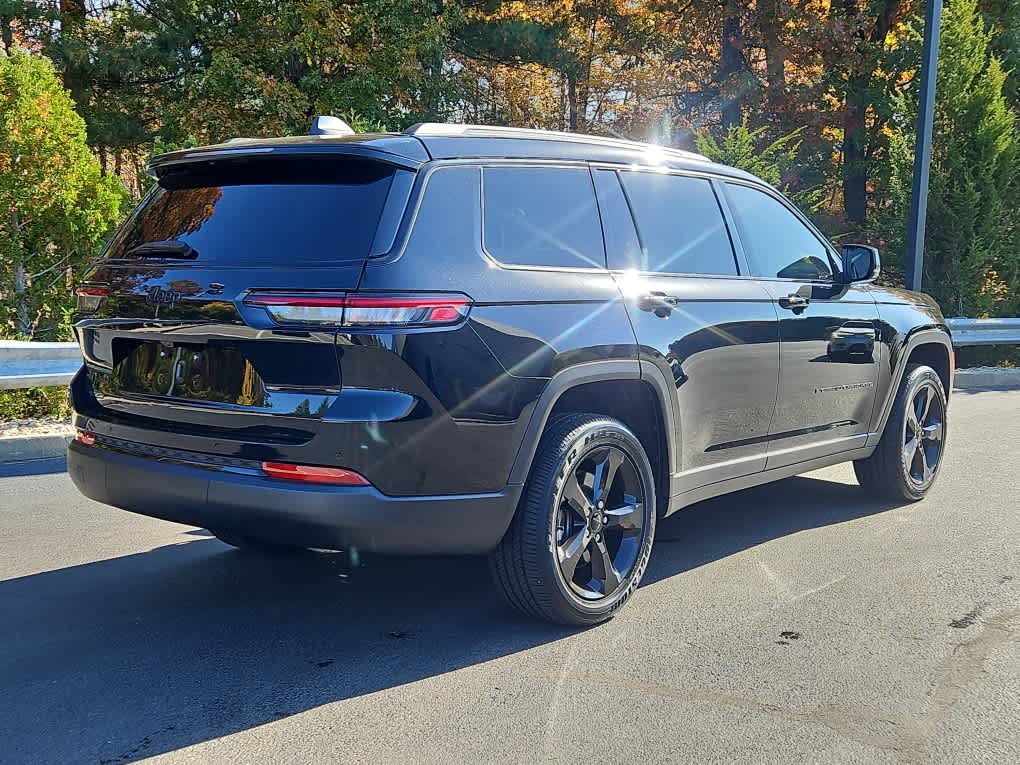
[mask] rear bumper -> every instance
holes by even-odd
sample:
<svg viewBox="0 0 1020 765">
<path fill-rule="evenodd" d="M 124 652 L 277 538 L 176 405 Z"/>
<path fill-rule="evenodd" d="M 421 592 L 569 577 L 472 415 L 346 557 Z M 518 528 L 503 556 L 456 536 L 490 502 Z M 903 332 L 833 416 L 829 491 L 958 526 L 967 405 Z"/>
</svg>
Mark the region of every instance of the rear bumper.
<svg viewBox="0 0 1020 765">
<path fill-rule="evenodd" d="M 381 552 L 415 554 L 460 554 L 485 552 L 496 546 L 508 527 L 522 488 L 514 484 L 497 493 L 438 496 L 390 497 L 371 487 L 335 487 L 303 484 L 138 456 L 98 446 L 87 446 L 74 442 L 68 449 L 68 472 L 79 491 L 94 500 L 143 515 L 207 528 L 228 530 L 260 539 L 303 546 L 341 549 L 351 547 Z"/>
</svg>

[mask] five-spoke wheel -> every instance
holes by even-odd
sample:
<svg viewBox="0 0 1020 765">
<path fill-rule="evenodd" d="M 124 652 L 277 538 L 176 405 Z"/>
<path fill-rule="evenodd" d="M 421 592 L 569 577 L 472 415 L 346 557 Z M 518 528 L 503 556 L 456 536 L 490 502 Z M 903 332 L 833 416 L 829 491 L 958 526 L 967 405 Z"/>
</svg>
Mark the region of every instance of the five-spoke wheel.
<svg viewBox="0 0 1020 765">
<path fill-rule="evenodd" d="M 589 625 L 608 619 L 627 599 L 639 583 L 648 561 L 655 529 L 655 482 L 649 460 L 640 441 L 627 427 L 615 419 L 593 414 L 568 414 L 551 419 L 542 438 L 522 501 L 507 533 L 490 558 L 494 578 L 510 603 L 521 611 L 546 620 L 570 625 Z"/>
<path fill-rule="evenodd" d="M 933 479 L 941 457 L 944 429 L 945 405 L 940 392 L 931 381 L 927 381 L 918 387 L 906 412 L 904 431 L 903 462 L 908 476 L 919 486 L 927 486 Z"/>
<path fill-rule="evenodd" d="M 567 585 L 582 598 L 598 599 L 616 591 L 632 569 L 637 559 L 644 525 L 644 494 L 637 468 L 622 449 L 614 446 L 597 447 L 585 455 L 563 482 L 558 499 L 555 538 L 559 569 Z"/>
<path fill-rule="evenodd" d="M 897 500 L 918 501 L 924 496 L 934 483 L 943 458 L 947 429 L 947 411 L 945 390 L 941 379 L 934 369 L 925 365 L 911 364 L 906 371 L 895 399 L 881 439 L 871 457 L 854 462 L 855 473 L 862 486 L 880 496 Z"/>
</svg>

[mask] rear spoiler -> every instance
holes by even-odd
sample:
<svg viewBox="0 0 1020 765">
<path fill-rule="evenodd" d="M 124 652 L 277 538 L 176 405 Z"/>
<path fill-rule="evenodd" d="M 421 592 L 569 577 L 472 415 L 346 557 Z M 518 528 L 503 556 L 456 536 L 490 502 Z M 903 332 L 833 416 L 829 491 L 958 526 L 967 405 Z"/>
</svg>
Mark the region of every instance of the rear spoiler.
<svg viewBox="0 0 1020 765">
<path fill-rule="evenodd" d="M 235 139 L 223 144 L 183 150 L 155 156 L 149 162 L 146 169 L 150 176 L 157 179 L 182 166 L 196 164 L 210 166 L 224 162 L 261 158 L 307 157 L 314 156 L 348 156 L 374 160 L 413 172 L 430 159 L 421 142 L 414 137 L 396 134 L 360 134 L 340 137 L 331 135 L 277 139 Z"/>
</svg>

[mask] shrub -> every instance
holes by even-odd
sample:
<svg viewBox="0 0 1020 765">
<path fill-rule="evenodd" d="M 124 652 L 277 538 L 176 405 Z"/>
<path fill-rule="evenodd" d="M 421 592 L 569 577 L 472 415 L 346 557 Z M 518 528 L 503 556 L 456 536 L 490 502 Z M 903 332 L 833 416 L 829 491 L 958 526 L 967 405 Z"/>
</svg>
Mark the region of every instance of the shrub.
<svg viewBox="0 0 1020 765">
<path fill-rule="evenodd" d="M 71 415 L 68 399 L 68 391 L 66 387 L 41 387 L 22 390 L 0 390 L 0 422 L 33 418 L 53 418 L 62 419 Z"/>
</svg>

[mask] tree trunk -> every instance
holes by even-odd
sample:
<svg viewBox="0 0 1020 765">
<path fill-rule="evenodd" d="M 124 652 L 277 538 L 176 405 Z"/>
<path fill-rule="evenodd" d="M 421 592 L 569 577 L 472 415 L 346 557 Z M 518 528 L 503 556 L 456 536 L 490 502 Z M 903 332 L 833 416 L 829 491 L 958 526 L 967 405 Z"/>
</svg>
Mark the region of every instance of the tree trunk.
<svg viewBox="0 0 1020 765">
<path fill-rule="evenodd" d="M 17 333 L 25 339 L 30 340 L 32 329 L 29 314 L 26 292 L 27 281 L 25 267 L 23 263 L 19 261 L 15 266 L 14 283 L 14 288 L 16 304 L 16 325 Z"/>
<path fill-rule="evenodd" d="M 19 263 L 16 267 L 15 276 L 16 310 L 16 331 L 19 336 L 27 340 L 31 340 L 31 324 L 29 320 L 29 314 L 26 295 L 25 297 L 25 270 L 23 265 Z"/>
<path fill-rule="evenodd" d="M 144 176 L 145 178 L 143 165 L 140 160 L 138 152 L 133 152 L 131 156 L 133 168 L 133 183 L 132 198 L 136 201 L 140 199 L 142 195 Z"/>
<path fill-rule="evenodd" d="M 442 119 L 440 112 L 442 106 L 440 85 L 444 58 L 444 50 L 442 45 L 436 44 L 429 66 L 429 81 L 427 87 L 426 109 L 432 119 Z M 434 20 L 441 19 L 445 11 L 445 0 L 434 0 L 433 7 Z"/>
<path fill-rule="evenodd" d="M 562 73 L 560 73 L 560 80 L 559 95 L 560 99 L 559 122 L 559 129 L 566 132 L 569 123 L 568 114 L 569 109 L 568 102 L 568 78 Z"/>
<path fill-rule="evenodd" d="M 15 251 L 14 258 L 14 281 L 13 286 L 16 315 L 16 333 L 25 339 L 31 339 L 32 328 L 29 319 L 29 312 L 26 293 L 27 283 L 27 275 L 24 260 L 24 248 L 21 238 L 21 226 L 18 211 L 14 210 L 10 215 L 10 224 Z"/>
<path fill-rule="evenodd" d="M 87 92 L 89 77 L 87 62 L 88 43 L 84 38 L 86 15 L 86 0 L 59 0 L 61 42 L 65 58 L 65 64 L 62 76 L 64 87 L 69 91 L 79 113 L 82 113 L 87 105 Z"/>
<path fill-rule="evenodd" d="M 578 128 L 578 99 L 576 79 L 572 74 L 567 74 L 568 127 L 571 132 L 577 132 Z"/>
<path fill-rule="evenodd" d="M 576 132 L 581 132 L 585 133 L 589 132 L 589 124 L 587 108 L 589 104 L 590 96 L 590 69 L 588 73 L 585 77 L 579 84 L 576 90 L 576 100 L 577 104 L 575 108 L 578 126 L 572 129 Z"/>
<path fill-rule="evenodd" d="M 844 215 L 850 224 L 861 225 L 865 223 L 867 211 L 867 186 L 869 174 L 870 144 L 866 121 L 869 108 L 872 104 L 870 90 L 874 71 L 877 64 L 877 55 L 902 8 L 903 0 L 884 0 L 879 8 L 869 32 L 865 25 L 858 28 L 856 37 L 863 41 L 867 50 L 863 60 L 854 64 L 847 73 L 846 88 L 842 119 L 843 132 L 843 179 Z M 859 17 L 858 0 L 843 0 L 843 10 L 847 20 L 856 22 Z"/>
<path fill-rule="evenodd" d="M 767 101 L 770 114 L 774 119 L 783 107 L 783 98 L 785 94 L 785 65 L 788 55 L 788 50 L 781 40 L 780 31 L 783 23 L 779 13 L 778 0 L 760 0 L 758 14 L 759 28 L 766 59 Z"/>
<path fill-rule="evenodd" d="M 6 15 L 0 15 L 0 40 L 3 46 L 3 51 L 5 55 L 10 55 L 13 45 L 13 29 L 14 17 Z"/>
<path fill-rule="evenodd" d="M 721 102 L 721 119 L 724 130 L 739 125 L 742 119 L 741 100 L 741 73 L 744 67 L 741 39 L 739 4 L 731 1 L 723 3 L 724 18 L 722 26 L 719 77 Z"/>
</svg>

